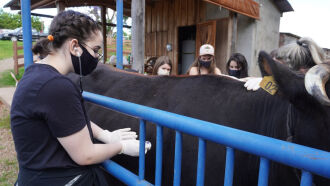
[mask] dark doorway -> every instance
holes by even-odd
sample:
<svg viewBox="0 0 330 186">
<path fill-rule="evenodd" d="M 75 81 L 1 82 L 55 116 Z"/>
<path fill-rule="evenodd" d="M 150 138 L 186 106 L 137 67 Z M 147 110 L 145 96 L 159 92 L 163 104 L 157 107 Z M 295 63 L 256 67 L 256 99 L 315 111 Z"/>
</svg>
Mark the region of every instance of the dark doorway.
<svg viewBox="0 0 330 186">
<path fill-rule="evenodd" d="M 179 39 L 178 37 L 179 43 L 179 53 L 178 70 L 178 74 L 186 74 L 190 66 L 193 62 L 195 60 L 196 42 L 196 26 L 187 26 L 183 27 L 179 27 Z"/>
</svg>

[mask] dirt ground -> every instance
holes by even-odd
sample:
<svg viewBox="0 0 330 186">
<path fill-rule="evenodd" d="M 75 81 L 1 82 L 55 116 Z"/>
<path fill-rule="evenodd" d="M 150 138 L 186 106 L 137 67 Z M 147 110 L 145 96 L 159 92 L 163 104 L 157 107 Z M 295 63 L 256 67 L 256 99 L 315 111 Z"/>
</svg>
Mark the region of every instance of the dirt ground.
<svg viewBox="0 0 330 186">
<path fill-rule="evenodd" d="M 12 185 L 15 183 L 17 176 L 18 171 L 18 167 L 14 145 L 10 128 L 6 127 L 3 127 L 1 124 L 0 129 L 0 184 L 1 186 Z M 8 121 L 8 122 L 5 123 L 9 123 L 9 108 L 4 104 L 0 101 L 0 121 Z"/>
</svg>

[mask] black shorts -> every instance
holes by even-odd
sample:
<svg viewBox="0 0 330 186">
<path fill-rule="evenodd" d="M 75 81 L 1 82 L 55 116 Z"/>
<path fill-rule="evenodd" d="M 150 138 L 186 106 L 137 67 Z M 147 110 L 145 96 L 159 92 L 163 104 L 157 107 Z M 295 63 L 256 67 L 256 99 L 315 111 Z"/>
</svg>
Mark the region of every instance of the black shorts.
<svg viewBox="0 0 330 186">
<path fill-rule="evenodd" d="M 44 170 L 32 170 L 20 167 L 17 181 L 14 186 L 104 186 L 108 185 L 105 179 L 103 170 L 97 165 L 93 165 L 89 166 L 74 168 L 65 169 L 61 168 L 57 168 Z"/>
</svg>

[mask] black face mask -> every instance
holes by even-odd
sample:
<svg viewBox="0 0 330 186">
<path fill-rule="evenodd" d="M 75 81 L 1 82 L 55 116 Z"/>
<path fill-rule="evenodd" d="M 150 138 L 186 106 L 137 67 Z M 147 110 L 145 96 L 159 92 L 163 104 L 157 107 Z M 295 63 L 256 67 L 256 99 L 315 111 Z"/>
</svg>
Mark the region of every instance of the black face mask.
<svg viewBox="0 0 330 186">
<path fill-rule="evenodd" d="M 79 57 L 75 56 L 71 54 L 72 63 L 74 68 L 74 70 L 76 74 L 80 74 L 80 68 L 79 59 L 80 57 L 81 65 L 81 75 L 85 76 L 91 73 L 96 67 L 98 63 L 98 58 L 93 57 L 87 50 L 87 49 L 80 44 L 79 44 L 83 51 L 82 55 Z"/>
<path fill-rule="evenodd" d="M 228 72 L 230 76 L 233 76 L 237 78 L 240 78 L 240 72 L 241 74 L 240 70 L 230 70 L 229 68 L 229 72 Z"/>
<path fill-rule="evenodd" d="M 200 59 L 199 60 L 200 66 L 202 66 L 206 68 L 209 68 L 211 63 L 211 60 L 205 61 L 204 61 Z"/>
</svg>

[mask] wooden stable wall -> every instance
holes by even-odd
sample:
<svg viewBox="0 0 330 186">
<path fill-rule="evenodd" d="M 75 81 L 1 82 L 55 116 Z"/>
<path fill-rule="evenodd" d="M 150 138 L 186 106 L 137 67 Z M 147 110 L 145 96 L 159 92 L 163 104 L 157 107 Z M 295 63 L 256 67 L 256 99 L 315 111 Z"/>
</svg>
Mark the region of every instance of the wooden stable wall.
<svg viewBox="0 0 330 186">
<path fill-rule="evenodd" d="M 188 26 L 195 25 L 200 22 L 204 20 L 205 14 L 205 3 L 201 0 L 161 0 L 157 1 L 152 1 L 152 3 L 146 4 L 145 23 L 145 58 L 156 56 L 160 56 L 165 55 L 169 56 L 173 63 L 173 73 L 177 75 L 178 67 L 178 27 L 183 26 Z M 166 49 L 166 44 L 172 44 L 172 51 L 167 53 Z"/>
</svg>

